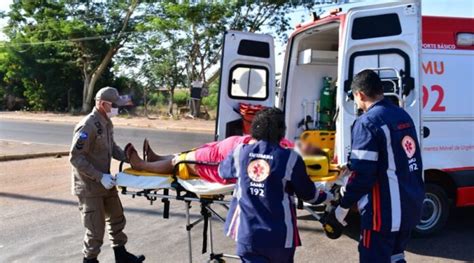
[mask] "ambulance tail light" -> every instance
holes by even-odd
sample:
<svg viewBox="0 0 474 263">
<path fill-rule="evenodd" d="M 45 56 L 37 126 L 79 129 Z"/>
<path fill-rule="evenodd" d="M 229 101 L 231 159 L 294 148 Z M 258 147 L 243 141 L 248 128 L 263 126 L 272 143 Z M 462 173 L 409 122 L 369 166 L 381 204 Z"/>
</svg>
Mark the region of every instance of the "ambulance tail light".
<svg viewBox="0 0 474 263">
<path fill-rule="evenodd" d="M 459 46 L 474 46 L 474 33 L 458 33 L 457 35 L 456 44 Z"/>
</svg>

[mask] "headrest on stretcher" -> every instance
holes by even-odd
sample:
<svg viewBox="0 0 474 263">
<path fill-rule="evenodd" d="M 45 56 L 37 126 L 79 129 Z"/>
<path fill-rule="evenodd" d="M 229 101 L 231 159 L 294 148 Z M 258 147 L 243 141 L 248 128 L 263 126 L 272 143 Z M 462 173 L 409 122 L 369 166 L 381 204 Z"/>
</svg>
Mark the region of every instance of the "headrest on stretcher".
<svg viewBox="0 0 474 263">
<path fill-rule="evenodd" d="M 306 168 L 307 173 L 310 177 L 313 182 L 330 181 L 336 180 L 339 172 L 337 166 L 334 164 L 329 164 L 328 158 L 326 156 L 322 156 L 318 155 L 319 156 L 303 156 L 303 158 Z"/>
</svg>

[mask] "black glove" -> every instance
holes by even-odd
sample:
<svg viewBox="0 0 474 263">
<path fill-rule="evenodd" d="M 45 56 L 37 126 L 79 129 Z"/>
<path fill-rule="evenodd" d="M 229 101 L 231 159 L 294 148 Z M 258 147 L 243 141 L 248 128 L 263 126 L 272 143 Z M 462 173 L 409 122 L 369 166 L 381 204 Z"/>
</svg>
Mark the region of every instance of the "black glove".
<svg viewBox="0 0 474 263">
<path fill-rule="evenodd" d="M 323 226 L 323 229 L 327 237 L 331 239 L 337 239 L 342 235 L 343 229 L 343 225 L 336 219 L 335 214 L 335 210 L 332 210 L 331 212 L 327 214 L 323 217 L 320 220 Z"/>
</svg>

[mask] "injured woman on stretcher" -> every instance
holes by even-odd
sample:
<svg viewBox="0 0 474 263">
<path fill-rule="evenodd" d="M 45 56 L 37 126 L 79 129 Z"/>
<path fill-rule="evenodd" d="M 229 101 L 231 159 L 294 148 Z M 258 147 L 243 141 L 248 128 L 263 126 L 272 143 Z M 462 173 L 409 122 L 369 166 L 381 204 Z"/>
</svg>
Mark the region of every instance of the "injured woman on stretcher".
<svg viewBox="0 0 474 263">
<path fill-rule="evenodd" d="M 145 171 L 160 174 L 169 174 L 173 173 L 174 165 L 181 161 L 194 161 L 208 163 L 218 163 L 222 161 L 240 144 L 251 144 L 257 141 L 248 134 L 243 136 L 234 136 L 227 138 L 222 141 L 208 143 L 188 151 L 180 153 L 168 155 L 158 155 L 152 150 L 147 139 L 144 140 L 143 149 L 144 158 L 140 158 L 134 146 L 130 144 L 126 149 L 126 153 L 131 165 L 134 170 Z M 215 165 L 193 164 L 188 163 L 185 172 L 198 177 L 208 182 L 214 182 L 222 184 L 228 184 L 235 183 L 235 179 L 224 179 L 218 175 L 218 167 Z M 293 148 L 302 155 L 318 155 L 327 156 L 324 151 L 309 144 L 299 142 L 295 147 L 293 143 L 286 139 L 282 139 L 279 145 L 285 148 Z"/>
</svg>

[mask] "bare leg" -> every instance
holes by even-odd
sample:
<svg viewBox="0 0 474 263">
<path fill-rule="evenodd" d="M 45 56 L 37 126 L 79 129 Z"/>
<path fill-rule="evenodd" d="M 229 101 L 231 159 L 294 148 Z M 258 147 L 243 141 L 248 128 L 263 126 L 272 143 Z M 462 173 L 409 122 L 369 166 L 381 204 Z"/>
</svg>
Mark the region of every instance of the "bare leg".
<svg viewBox="0 0 474 263">
<path fill-rule="evenodd" d="M 172 159 L 162 160 L 157 161 L 153 162 L 146 162 L 141 159 L 138 155 L 137 151 L 132 147 L 130 147 L 129 153 L 129 157 L 130 163 L 133 169 L 151 172 L 163 174 L 169 174 L 173 172 L 173 168 Z"/>
</svg>

